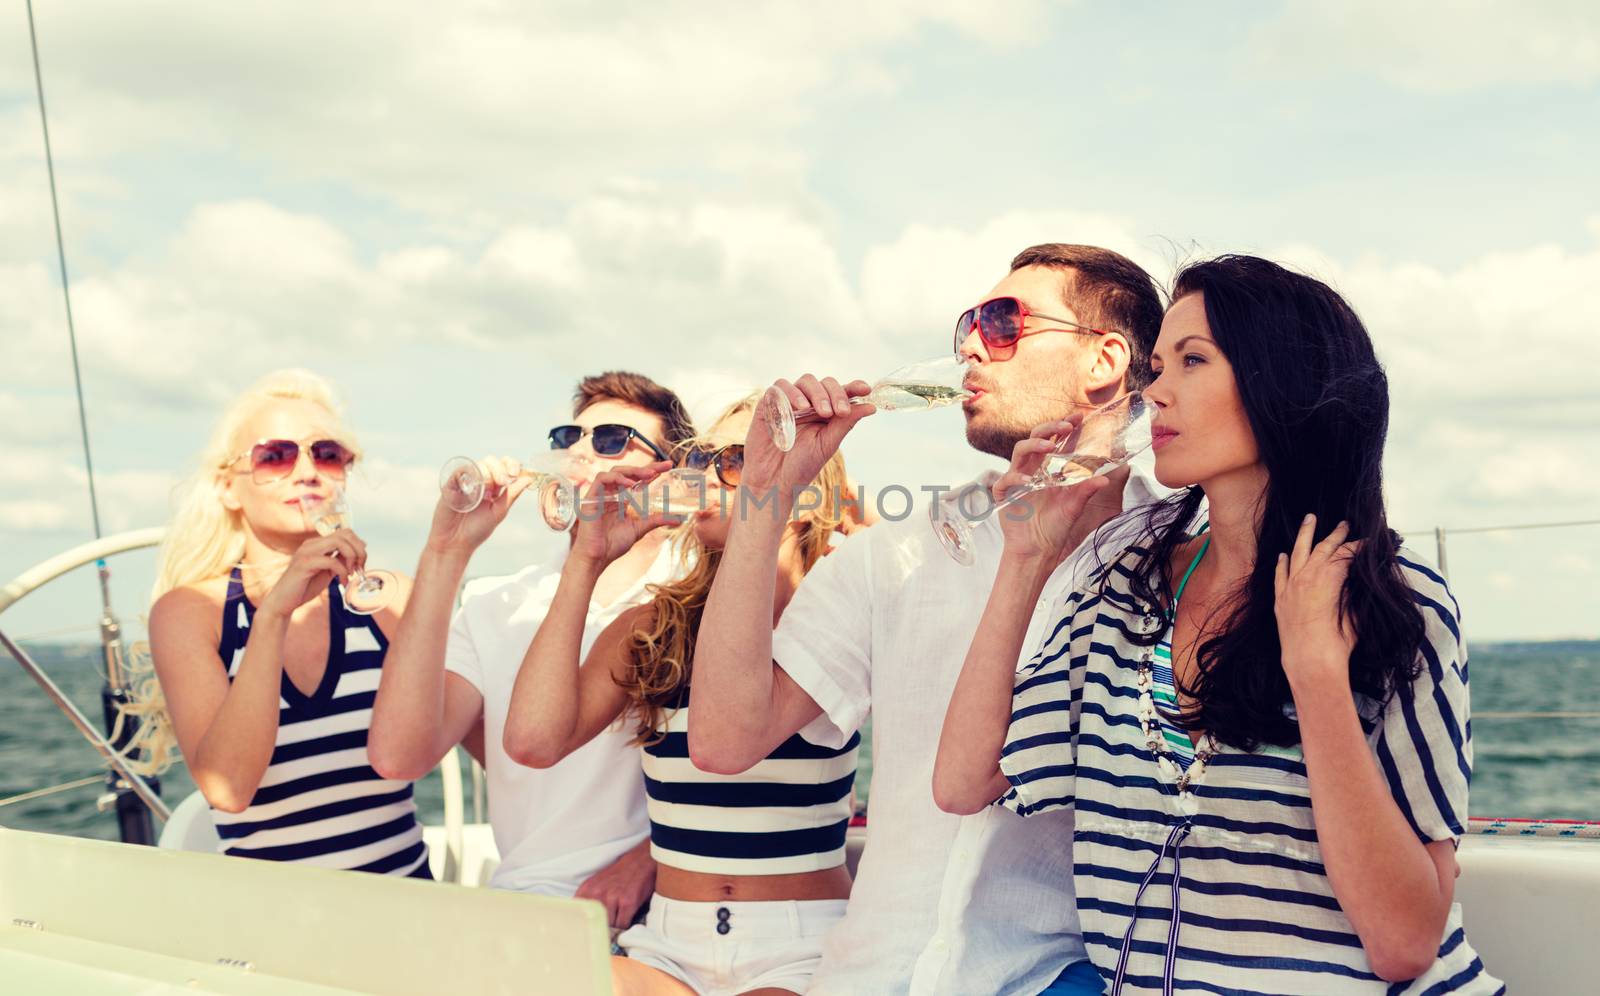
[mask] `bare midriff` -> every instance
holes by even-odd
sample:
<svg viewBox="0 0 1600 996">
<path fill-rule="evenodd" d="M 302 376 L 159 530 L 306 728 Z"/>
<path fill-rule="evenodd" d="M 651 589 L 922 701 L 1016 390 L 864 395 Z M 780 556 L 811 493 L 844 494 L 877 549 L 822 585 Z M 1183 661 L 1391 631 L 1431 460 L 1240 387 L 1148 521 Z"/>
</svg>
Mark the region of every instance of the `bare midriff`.
<svg viewBox="0 0 1600 996">
<path fill-rule="evenodd" d="M 808 900 L 847 899 L 850 893 L 852 880 L 845 866 L 810 872 L 774 875 L 728 875 L 689 871 L 661 864 L 657 872 L 655 891 L 664 897 L 686 902 Z"/>
</svg>

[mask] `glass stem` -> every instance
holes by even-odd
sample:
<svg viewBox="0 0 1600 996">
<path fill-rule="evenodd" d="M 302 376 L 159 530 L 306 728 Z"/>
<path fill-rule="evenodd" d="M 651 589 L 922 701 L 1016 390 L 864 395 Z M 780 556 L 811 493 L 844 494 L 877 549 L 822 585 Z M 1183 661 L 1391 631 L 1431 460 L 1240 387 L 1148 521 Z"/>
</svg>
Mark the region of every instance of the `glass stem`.
<svg viewBox="0 0 1600 996">
<path fill-rule="evenodd" d="M 366 585 L 366 577 L 364 571 L 358 568 L 352 566 L 351 571 L 351 577 L 355 583 L 355 587 L 358 591 Z"/>
<path fill-rule="evenodd" d="M 1048 486 L 1036 478 L 1017 486 L 1006 497 L 991 508 L 986 518 L 999 514 L 1001 510 Z"/>
<path fill-rule="evenodd" d="M 797 424 L 807 424 L 825 420 L 812 409 L 795 410 L 794 417 Z M 866 404 L 874 403 L 871 393 L 870 395 L 849 398 L 849 404 L 853 406 L 860 406 Z"/>
</svg>

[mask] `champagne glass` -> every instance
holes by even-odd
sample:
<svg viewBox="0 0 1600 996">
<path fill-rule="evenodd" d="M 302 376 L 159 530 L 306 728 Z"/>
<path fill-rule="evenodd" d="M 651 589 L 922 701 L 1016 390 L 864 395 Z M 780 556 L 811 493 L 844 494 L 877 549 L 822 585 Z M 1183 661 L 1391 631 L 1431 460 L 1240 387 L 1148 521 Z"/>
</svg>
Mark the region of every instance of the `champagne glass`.
<svg viewBox="0 0 1600 996">
<path fill-rule="evenodd" d="M 523 463 L 520 476 L 532 478 L 529 490 L 535 493 L 544 523 L 553 530 L 564 531 L 572 525 L 577 516 L 577 487 L 573 480 L 577 472 L 594 463 L 588 457 L 562 450 L 541 453 Z M 490 483 L 475 460 L 458 455 L 447 461 L 441 470 L 440 487 L 450 508 L 464 514 L 476 509 L 489 494 Z"/>
<path fill-rule="evenodd" d="M 381 610 L 390 600 L 398 587 L 398 580 L 391 572 L 380 570 L 368 571 L 353 568 L 350 579 L 343 590 L 345 607 L 355 614 L 370 615 Z M 342 529 L 350 529 L 351 519 L 349 506 L 343 485 L 334 484 L 328 496 L 302 494 L 299 499 L 303 514 L 307 522 L 320 536 L 328 536 Z"/>
<path fill-rule="evenodd" d="M 1030 494 L 1046 488 L 1071 486 L 1114 471 L 1151 446 L 1151 425 L 1157 409 L 1135 391 L 1085 413 L 1080 422 L 1056 443 L 1032 478 L 1012 489 L 1003 500 L 973 517 L 960 508 L 960 499 L 932 502 L 929 509 L 930 522 L 947 553 L 962 565 L 971 566 L 975 561 L 974 526 Z"/>
<path fill-rule="evenodd" d="M 879 411 L 924 411 L 959 403 L 974 394 L 963 386 L 969 368 L 966 361 L 955 355 L 946 355 L 898 368 L 877 381 L 866 396 L 849 398 L 851 405 L 874 404 Z M 774 386 L 766 391 L 759 407 L 775 444 L 781 451 L 788 452 L 795 443 L 797 425 L 824 420 L 811 409 L 795 410 L 786 393 Z"/>
<path fill-rule="evenodd" d="M 599 510 L 612 503 L 620 503 L 623 514 L 635 513 L 642 518 L 656 511 L 666 514 L 683 514 L 687 511 L 706 508 L 707 479 L 704 471 L 685 467 L 676 467 L 661 474 L 650 480 L 621 491 L 606 495 L 589 495 L 578 501 L 578 518 L 599 517 Z"/>
</svg>

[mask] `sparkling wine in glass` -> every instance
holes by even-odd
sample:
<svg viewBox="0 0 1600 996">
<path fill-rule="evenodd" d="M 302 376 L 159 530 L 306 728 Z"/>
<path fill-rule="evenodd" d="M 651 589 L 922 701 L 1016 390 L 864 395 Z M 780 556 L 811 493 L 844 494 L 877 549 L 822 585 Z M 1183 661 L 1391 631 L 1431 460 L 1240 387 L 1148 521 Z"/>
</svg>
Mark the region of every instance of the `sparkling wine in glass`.
<svg viewBox="0 0 1600 996">
<path fill-rule="evenodd" d="M 577 486 L 574 481 L 576 475 L 594 463 L 587 457 L 564 450 L 553 450 L 536 455 L 522 464 L 521 476 L 532 478 L 529 490 L 534 495 L 544 521 L 549 528 L 560 532 L 570 528 L 577 516 Z M 440 487 L 449 507 L 462 514 L 474 511 L 487 497 L 493 497 L 491 483 L 475 460 L 458 455 L 447 461 L 441 469 Z"/>
<path fill-rule="evenodd" d="M 932 502 L 929 508 L 930 523 L 948 555 L 968 567 L 975 562 L 974 526 L 1038 490 L 1053 487 L 1067 487 L 1111 473 L 1151 446 L 1151 426 L 1156 410 L 1139 392 L 1132 392 L 1104 405 L 1087 411 L 1077 425 L 1057 442 L 1032 478 L 1011 490 L 1003 500 L 973 517 L 962 508 L 960 498 Z"/>
<path fill-rule="evenodd" d="M 877 381 L 866 396 L 849 398 L 852 405 L 873 404 L 879 411 L 925 411 L 962 402 L 974 394 L 963 386 L 969 368 L 966 361 L 955 355 L 946 355 L 898 368 Z M 787 453 L 794 446 L 797 425 L 824 420 L 810 409 L 795 410 L 785 392 L 773 387 L 765 393 L 759 406 L 762 417 L 779 449 Z"/>
<path fill-rule="evenodd" d="M 345 607 L 355 614 L 369 615 L 380 611 L 390 600 L 398 587 L 398 579 L 390 572 L 381 570 L 369 571 L 354 569 L 343 591 Z M 309 525 L 321 536 L 328 536 L 342 529 L 349 529 L 351 524 L 349 504 L 343 486 L 335 484 L 327 496 L 304 494 L 299 499 L 304 517 Z"/>
</svg>

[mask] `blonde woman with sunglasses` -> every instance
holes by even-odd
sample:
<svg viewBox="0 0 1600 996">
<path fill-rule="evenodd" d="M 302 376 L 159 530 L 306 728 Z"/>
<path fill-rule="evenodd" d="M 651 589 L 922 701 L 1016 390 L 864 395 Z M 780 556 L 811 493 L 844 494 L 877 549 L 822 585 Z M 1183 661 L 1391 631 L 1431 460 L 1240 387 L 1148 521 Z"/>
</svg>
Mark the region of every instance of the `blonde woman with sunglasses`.
<svg viewBox="0 0 1600 996">
<path fill-rule="evenodd" d="M 217 425 L 195 472 L 181 489 L 178 507 L 159 555 L 156 597 L 149 623 L 151 649 L 173 730 L 196 784 L 212 808 L 224 854 L 423 878 L 431 878 L 409 781 L 382 778 L 367 761 L 367 738 L 373 700 L 389 642 L 405 605 L 410 581 L 393 576 L 385 602 L 370 614 L 355 613 L 345 602 L 344 585 L 361 578 L 367 547 L 348 527 L 319 537 L 307 509 L 342 500 L 343 484 L 360 455 L 328 382 L 303 370 L 272 372 L 235 400 Z"/>
</svg>

